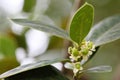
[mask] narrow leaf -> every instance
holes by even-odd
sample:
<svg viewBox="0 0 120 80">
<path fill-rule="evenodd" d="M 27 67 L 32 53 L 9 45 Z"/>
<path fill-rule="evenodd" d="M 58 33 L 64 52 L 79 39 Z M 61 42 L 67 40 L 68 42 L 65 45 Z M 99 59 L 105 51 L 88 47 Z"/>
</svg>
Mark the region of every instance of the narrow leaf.
<svg viewBox="0 0 120 80">
<path fill-rule="evenodd" d="M 90 33 L 87 37 L 88 40 L 93 41 L 96 46 L 99 46 L 110 42 L 114 41 L 118 39 L 120 39 L 120 16 L 112 16 L 114 17 L 110 17 L 100 22 L 91 29 Z"/>
<path fill-rule="evenodd" d="M 54 67 L 49 65 L 50 66 L 46 66 L 34 69 L 24 72 L 18 74 L 5 78 L 5 80 L 70 80 L 68 79 L 64 76 L 62 74 L 59 70 Z"/>
<path fill-rule="evenodd" d="M 56 26 L 49 24 L 49 22 L 43 23 L 45 22 L 39 21 L 35 21 L 24 19 L 12 19 L 12 21 L 18 24 L 25 26 L 31 27 L 38 30 L 49 33 L 56 36 L 70 40 L 68 33 L 65 31 Z"/>
<path fill-rule="evenodd" d="M 11 70 L 4 73 L 0 75 L 0 78 L 5 78 L 19 73 L 24 72 L 29 70 L 34 69 L 45 66 L 55 63 L 63 61 L 66 61 L 66 59 L 56 59 L 52 60 L 48 60 L 38 61 L 38 62 L 26 65 L 20 66 Z"/>
<path fill-rule="evenodd" d="M 96 66 L 98 67 L 89 68 L 88 70 L 84 70 L 83 72 L 94 73 L 98 73 L 111 72 L 112 71 L 112 67 L 110 66 Z"/>
<path fill-rule="evenodd" d="M 89 32 L 89 30 L 90 30 L 92 26 L 93 20 L 94 11 L 93 6 L 87 3 L 86 3 L 81 7 L 80 7 L 73 17 L 73 18 L 70 25 L 70 35 L 71 39 L 79 44 L 79 42 L 80 44 L 82 40 L 86 37 Z"/>
</svg>

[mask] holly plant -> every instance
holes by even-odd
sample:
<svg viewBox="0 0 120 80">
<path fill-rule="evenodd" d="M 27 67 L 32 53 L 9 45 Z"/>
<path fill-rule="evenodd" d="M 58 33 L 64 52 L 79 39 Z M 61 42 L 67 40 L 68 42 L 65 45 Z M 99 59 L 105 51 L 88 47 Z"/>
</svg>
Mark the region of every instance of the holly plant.
<svg viewBox="0 0 120 80">
<path fill-rule="evenodd" d="M 64 67 L 70 69 L 73 71 L 74 75 L 73 74 L 73 79 L 78 80 L 80 80 L 80 75 L 84 72 L 92 72 L 96 73 L 105 72 L 109 72 L 112 70 L 111 66 L 107 65 L 102 65 L 91 68 L 86 69 L 85 67 L 84 69 L 85 64 L 93 57 L 101 45 L 114 41 L 120 38 L 120 20 L 120 16 L 115 16 L 108 18 L 93 26 L 94 16 L 94 7 L 90 4 L 86 2 L 86 3 L 79 8 L 75 13 L 72 18 L 69 25 L 69 30 L 68 32 L 58 27 L 58 26 L 47 23 L 48 22 L 39 21 L 24 19 L 10 19 L 14 22 L 21 25 L 26 26 L 42 31 L 50 34 L 70 41 L 71 43 L 72 41 L 72 46 L 69 46 L 68 49 L 69 58 L 67 59 L 62 58 L 58 59 L 48 60 L 39 61 L 26 65 L 20 66 L 16 68 L 6 72 L 0 75 L 0 79 L 1 78 L 5 80 L 70 80 L 62 74 L 61 73 L 61 72 L 51 65 L 51 64 L 59 62 L 61 62 L 61 61 L 65 63 Z"/>
</svg>

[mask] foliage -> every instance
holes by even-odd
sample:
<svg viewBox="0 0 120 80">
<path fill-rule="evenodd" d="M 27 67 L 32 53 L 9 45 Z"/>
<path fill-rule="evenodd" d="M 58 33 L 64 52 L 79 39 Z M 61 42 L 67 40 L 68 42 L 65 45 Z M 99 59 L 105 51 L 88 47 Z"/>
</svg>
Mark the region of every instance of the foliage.
<svg viewBox="0 0 120 80">
<path fill-rule="evenodd" d="M 69 69 L 73 70 L 74 75 L 72 75 L 75 80 L 80 80 L 81 78 L 81 74 L 84 73 L 96 73 L 111 72 L 112 70 L 111 66 L 105 64 L 105 65 L 90 68 L 86 68 L 86 62 L 90 61 L 90 58 L 94 58 L 92 57 L 100 50 L 96 47 L 100 47 L 106 44 L 108 44 L 116 40 L 120 39 L 120 16 L 118 15 L 110 17 L 101 21 L 94 26 L 92 27 L 94 19 L 94 7 L 90 4 L 86 2 L 78 9 L 72 17 L 71 21 L 67 20 L 68 15 L 70 15 L 68 11 L 71 7 L 73 1 L 70 2 L 69 0 L 64 1 L 64 0 L 60 1 L 52 0 L 51 1 L 45 0 L 41 0 L 42 3 L 42 1 L 47 5 L 42 8 L 38 9 L 39 5 L 34 3 L 38 3 L 37 0 L 34 1 L 30 0 L 31 4 L 31 7 L 29 4 L 28 6 L 29 0 L 26 0 L 24 6 L 23 11 L 26 12 L 31 13 L 31 15 L 27 14 L 29 15 L 28 19 L 11 19 L 12 22 L 15 23 L 19 24 L 23 26 L 27 26 L 23 32 L 22 36 L 25 36 L 26 32 L 31 28 L 35 29 L 39 31 L 42 31 L 51 35 L 65 39 L 73 44 L 70 45 L 72 46 L 68 46 L 66 51 L 65 54 L 69 52 L 69 56 L 63 56 L 58 59 L 53 58 L 46 60 L 41 60 L 39 56 L 33 57 L 36 61 L 25 65 L 19 66 L 15 68 L 14 67 L 18 65 L 18 62 L 16 61 L 15 54 L 15 50 L 18 48 L 15 40 L 18 40 L 14 33 L 12 33 L 8 34 L 15 38 L 7 37 L 3 37 L 3 35 L 0 36 L 0 56 L 3 56 L 3 58 L 0 57 L 0 61 L 2 65 L 6 62 L 4 59 L 11 63 L 12 64 L 16 65 L 11 67 L 14 68 L 14 69 L 7 71 L 8 69 L 4 70 L 0 76 L 0 79 L 11 80 L 27 80 L 25 79 L 34 80 L 32 79 L 41 80 L 69 80 L 66 76 L 62 74 L 59 70 L 52 66 L 51 65 L 51 64 L 59 62 L 61 62 L 65 64 L 65 68 L 69 68 Z M 66 16 L 66 21 L 65 25 L 67 26 L 69 22 L 69 27 L 70 29 L 68 31 L 63 29 L 59 27 L 59 23 L 63 24 L 61 20 L 65 19 Z M 49 52 L 49 49 L 48 52 L 51 56 L 55 52 Z M 24 39 L 23 41 L 23 45 L 27 45 Z M 23 48 L 27 51 L 27 48 L 23 46 L 19 46 Z M 63 4 L 63 6 L 59 7 L 60 4 Z M 43 56 L 48 56 L 45 54 L 43 54 Z M 8 43 L 9 47 L 6 47 Z M 60 55 L 58 50 L 58 56 Z M 66 57 L 70 57 L 67 60 Z M 4 66 L 0 67 L 0 68 L 4 68 Z M 68 6 L 70 7 L 66 7 L 66 5 Z M 59 12 L 56 11 L 59 10 Z M 18 46 L 20 45 L 19 43 Z"/>
<path fill-rule="evenodd" d="M 87 3 L 86 3 L 79 9 L 78 10 L 74 16 L 71 22 L 70 27 L 70 35 L 71 39 L 79 44 L 81 43 L 88 33 L 91 27 L 92 27 L 93 19 L 94 11 L 93 10 L 93 6 Z"/>
<path fill-rule="evenodd" d="M 119 39 L 120 36 L 119 35 L 120 30 L 119 32 L 120 28 L 119 30 L 120 22 L 120 16 L 119 15 L 117 16 L 113 16 L 106 19 L 102 21 L 96 25 L 94 27 L 91 31 L 89 35 L 88 36 L 88 40 L 89 40 L 95 43 L 96 46 L 98 46 L 108 43 L 112 41 L 114 41 L 118 39 Z M 104 27 L 101 27 L 102 26 Z"/>
<path fill-rule="evenodd" d="M 33 21 L 21 19 L 12 19 L 13 21 L 19 24 L 26 26 L 30 26 L 38 30 L 40 30 L 51 34 L 54 35 L 64 38 L 68 39 L 69 41 L 69 37 L 67 32 L 63 30 L 58 27 L 47 23 L 43 23 L 39 21 Z"/>
<path fill-rule="evenodd" d="M 61 74 L 61 72 L 54 67 L 49 65 L 50 66 L 47 66 L 35 69 L 30 70 L 23 73 L 18 74 L 14 76 L 12 76 L 8 78 L 4 79 L 7 80 L 13 80 L 15 79 L 20 80 L 22 79 L 25 80 L 23 79 L 27 80 L 25 79 L 34 80 L 34 79 L 38 80 L 42 79 L 43 80 L 52 80 L 50 79 L 55 80 L 68 80 L 66 77 Z M 35 74 L 37 75 L 32 75 Z"/>
</svg>

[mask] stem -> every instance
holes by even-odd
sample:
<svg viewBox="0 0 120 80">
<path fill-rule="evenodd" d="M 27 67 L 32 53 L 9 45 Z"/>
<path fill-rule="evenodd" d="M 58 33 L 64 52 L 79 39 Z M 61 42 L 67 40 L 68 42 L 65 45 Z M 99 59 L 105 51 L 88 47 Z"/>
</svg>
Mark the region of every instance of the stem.
<svg viewBox="0 0 120 80">
<path fill-rule="evenodd" d="M 70 16 L 72 16 L 69 18 L 72 18 L 73 14 L 75 13 L 77 9 L 81 7 L 84 3 L 84 0 L 75 0 L 73 7 L 73 9 Z M 77 74 L 77 76 L 74 76 L 74 80 L 80 80 L 80 78 Z"/>
<path fill-rule="evenodd" d="M 82 3 L 83 5 L 85 1 L 83 0 L 75 0 L 73 6 L 73 8 L 70 14 L 69 18 L 67 22 L 67 26 L 66 24 L 67 28 L 68 31 L 69 27 L 70 21 L 73 15 L 76 11 L 78 8 L 82 6 Z M 70 41 L 66 41 L 65 39 L 64 43 L 65 45 L 64 44 L 65 49 L 65 53 L 66 55 L 65 58 L 69 58 L 68 52 L 68 48 L 72 43 Z M 63 65 L 62 71 L 64 74 L 72 76 L 74 74 L 69 70 L 65 69 Z M 74 77 L 74 80 L 78 80 L 77 77 Z M 66 54 L 66 53 L 67 53 L 68 54 Z M 63 62 L 63 64 L 64 64 L 64 63 Z"/>
</svg>

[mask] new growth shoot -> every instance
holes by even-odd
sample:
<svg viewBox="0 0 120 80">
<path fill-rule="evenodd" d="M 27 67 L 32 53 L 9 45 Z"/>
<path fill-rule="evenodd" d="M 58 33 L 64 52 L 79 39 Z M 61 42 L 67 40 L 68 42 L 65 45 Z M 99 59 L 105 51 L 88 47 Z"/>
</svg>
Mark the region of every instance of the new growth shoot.
<svg viewBox="0 0 120 80">
<path fill-rule="evenodd" d="M 94 46 L 93 42 L 83 40 L 81 43 L 81 44 L 74 43 L 73 47 L 69 47 L 68 50 L 69 55 L 70 53 L 69 59 L 70 57 L 70 64 L 72 65 L 73 69 L 74 76 L 77 76 L 75 75 L 79 72 L 80 74 L 83 69 L 83 66 L 81 65 L 85 64 L 83 63 L 87 61 L 90 55 L 92 55 L 95 50 L 95 44 Z"/>
</svg>

